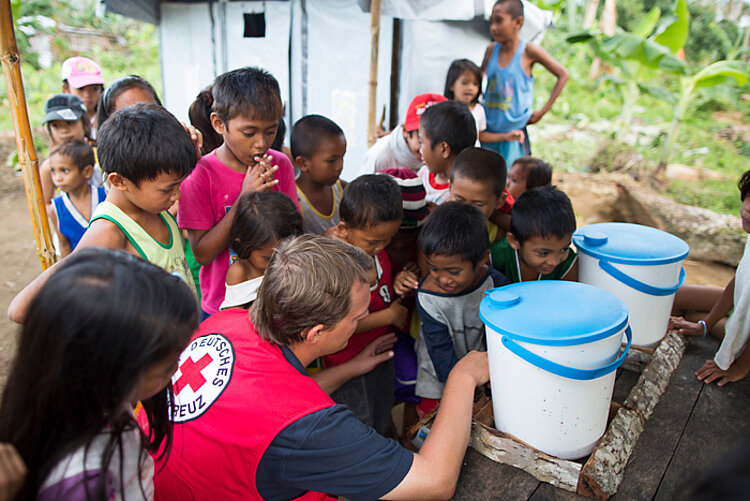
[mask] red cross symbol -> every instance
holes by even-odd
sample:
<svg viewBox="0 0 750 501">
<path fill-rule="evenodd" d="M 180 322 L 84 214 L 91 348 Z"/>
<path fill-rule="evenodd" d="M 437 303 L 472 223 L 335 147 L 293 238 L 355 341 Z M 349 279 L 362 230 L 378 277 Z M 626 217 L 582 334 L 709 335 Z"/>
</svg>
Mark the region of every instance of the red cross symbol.
<svg viewBox="0 0 750 501">
<path fill-rule="evenodd" d="M 192 358 L 188 357 L 184 363 L 180 366 L 181 376 L 173 385 L 174 394 L 178 395 L 188 384 L 195 393 L 206 383 L 206 379 L 202 376 L 201 371 L 213 361 L 212 357 L 207 353 L 195 363 Z"/>
</svg>

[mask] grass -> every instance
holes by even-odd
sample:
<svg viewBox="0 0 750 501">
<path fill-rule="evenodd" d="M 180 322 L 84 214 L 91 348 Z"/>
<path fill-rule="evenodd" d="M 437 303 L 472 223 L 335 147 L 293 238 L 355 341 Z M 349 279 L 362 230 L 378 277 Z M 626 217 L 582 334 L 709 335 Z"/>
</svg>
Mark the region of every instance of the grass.
<svg viewBox="0 0 750 501">
<path fill-rule="evenodd" d="M 586 171 L 598 145 L 613 137 L 616 124 L 622 110 L 622 97 L 613 86 L 604 82 L 591 82 L 588 77 L 592 53 L 583 47 L 567 45 L 564 40 L 565 34 L 553 29 L 547 33 L 543 46 L 568 69 L 571 78 L 549 114 L 530 131 L 534 155 L 549 161 L 555 168 L 565 171 Z M 679 134 L 669 163 L 686 165 L 710 170 L 720 174 L 719 179 L 707 179 L 700 181 L 668 180 L 664 191 L 679 202 L 711 209 L 721 213 L 739 214 L 740 204 L 736 181 L 749 166 L 750 145 L 740 135 L 733 139 L 721 138 L 718 133 L 730 127 L 740 129 L 750 113 L 750 101 L 741 99 L 734 106 L 712 100 L 697 100 L 692 105 L 685 120 L 680 125 Z M 671 105 L 642 94 L 635 111 L 633 129 L 647 132 L 630 137 L 636 140 L 632 148 L 656 166 L 659 160 L 668 128 L 672 119 Z M 543 106 L 554 83 L 554 76 L 540 68 L 535 71 L 535 104 L 537 108 Z M 657 83 L 676 90 L 677 82 L 673 79 L 663 79 Z M 736 116 L 731 119 L 719 115 L 723 111 L 734 111 Z M 750 128 L 745 127 L 745 136 L 750 135 Z M 740 91 L 749 94 L 750 86 Z"/>
</svg>

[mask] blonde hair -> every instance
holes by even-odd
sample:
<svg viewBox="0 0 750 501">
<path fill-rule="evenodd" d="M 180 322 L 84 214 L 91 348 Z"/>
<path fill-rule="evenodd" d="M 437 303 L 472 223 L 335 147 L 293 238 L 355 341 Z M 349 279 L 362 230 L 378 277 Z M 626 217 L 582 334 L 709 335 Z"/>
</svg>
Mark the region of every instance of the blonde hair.
<svg viewBox="0 0 750 501">
<path fill-rule="evenodd" d="M 281 242 L 268 265 L 256 302 L 252 305 L 250 315 L 256 330 L 263 339 L 287 346 L 303 341 L 303 332 L 321 323 L 325 328 L 331 328 L 341 321 L 351 310 L 351 291 L 356 282 L 369 283 L 374 264 L 372 258 L 361 250 L 341 241 L 314 235 L 305 235 Z"/>
</svg>

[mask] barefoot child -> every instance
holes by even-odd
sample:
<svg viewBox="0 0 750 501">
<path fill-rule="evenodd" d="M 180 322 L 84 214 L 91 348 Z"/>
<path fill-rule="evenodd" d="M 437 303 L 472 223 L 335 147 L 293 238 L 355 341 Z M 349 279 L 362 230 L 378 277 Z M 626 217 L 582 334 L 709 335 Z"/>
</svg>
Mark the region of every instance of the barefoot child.
<svg viewBox="0 0 750 501">
<path fill-rule="evenodd" d="M 448 375 L 458 361 L 473 350 L 486 351 L 484 326 L 479 316 L 479 304 L 484 297 L 486 290 L 508 284 L 507 279 L 488 264 L 489 248 L 486 219 L 476 207 L 462 202 L 448 202 L 435 209 L 425 222 L 419 241 L 427 260 L 429 274 L 422 282 L 417 293 L 417 310 L 422 324 L 416 346 L 418 365 L 416 393 L 420 398 L 417 411 L 421 417 L 436 407 L 442 397 Z"/>
<path fill-rule="evenodd" d="M 578 277 L 578 267 L 576 253 L 571 249 L 572 235 L 576 229 L 576 221 L 571 201 L 565 193 L 551 186 L 545 186 L 525 192 L 515 202 L 511 215 L 511 228 L 505 239 L 495 243 L 491 247 L 492 265 L 509 279 L 511 283 L 534 280 L 567 280 L 576 281 Z"/>
<path fill-rule="evenodd" d="M 407 309 L 394 297 L 391 264 L 385 248 L 399 229 L 402 219 L 402 203 L 400 189 L 393 179 L 386 175 L 364 175 L 356 179 L 345 188 L 340 208 L 341 220 L 337 228 L 340 238 L 366 252 L 373 260 L 376 272 L 370 290 L 369 315 L 360 320 L 354 334 L 343 349 L 324 357 L 325 368 L 335 367 L 351 359 L 373 340 L 393 331 L 393 327 L 404 330 L 408 322 Z M 394 363 L 390 361 L 377 367 L 371 371 L 348 382 L 331 395 L 334 401 L 346 405 L 366 424 L 372 426 L 381 434 L 385 433 L 394 396 Z"/>
<path fill-rule="evenodd" d="M 723 386 L 728 383 L 743 380 L 750 372 L 750 352 L 748 340 L 750 336 L 750 290 L 747 285 L 750 277 L 750 236 L 735 276 L 727 285 L 718 297 L 710 311 L 703 319 L 693 322 L 689 321 L 682 317 L 671 318 L 670 326 L 682 334 L 698 336 L 706 336 L 708 332 L 715 332 L 715 326 L 731 311 L 724 330 L 718 337 L 723 340 L 714 358 L 706 361 L 696 373 L 698 379 L 706 383 L 717 381 L 718 386 Z M 741 215 L 743 231 L 750 234 L 750 170 L 743 174 L 738 183 L 742 202 Z M 713 294 L 709 296 L 717 297 Z"/>
<path fill-rule="evenodd" d="M 178 209 L 179 226 L 187 230 L 195 258 L 202 266 L 200 271 L 201 303 L 204 319 L 217 311 L 225 296 L 225 280 L 230 263 L 230 229 L 236 213 L 236 201 L 244 192 L 267 191 L 278 191 L 287 195 L 298 206 L 293 167 L 286 155 L 268 148 L 276 136 L 282 105 L 278 83 L 272 75 L 260 68 L 242 68 L 220 75 L 212 86 L 213 105 L 210 119 L 215 131 L 223 136 L 223 145 L 201 158 L 192 174 L 181 187 L 182 199 Z"/>
<path fill-rule="evenodd" d="M 168 384 L 181 350 L 186 346 L 198 323 L 198 309 L 193 292 L 178 278 L 153 265 L 121 251 L 88 248 L 63 261 L 31 303 L 27 322 L 22 329 L 18 351 L 4 391 L 0 413 L 0 441 L 9 442 L 17 448 L 28 468 L 29 474 L 18 499 L 59 500 L 88 499 L 152 499 L 154 463 L 146 451 L 167 453 L 171 443 L 171 425 L 168 414 L 172 393 Z M 150 431 L 144 435 L 136 422 L 133 407 L 140 400 Z"/>
<path fill-rule="evenodd" d="M 106 122 L 101 125 L 99 133 L 100 162 L 111 186 L 105 201 L 98 206 L 90 224 L 72 255 L 84 248 L 92 246 L 123 250 L 161 267 L 171 274 L 179 275 L 193 291 L 195 286 L 186 263 L 181 236 L 175 220 L 167 211 L 180 197 L 180 184 L 195 166 L 196 152 L 191 139 L 178 120 L 161 106 L 150 104 L 138 104 L 118 111 Z M 8 312 L 11 319 L 19 323 L 23 323 L 29 303 L 57 267 L 56 264 L 41 274 L 14 298 Z"/>
<path fill-rule="evenodd" d="M 455 100 L 466 104 L 474 117 L 478 134 L 486 129 L 486 118 L 484 108 L 478 101 L 481 94 L 482 71 L 475 63 L 467 59 L 459 59 L 453 61 L 450 66 L 447 75 L 444 93 L 445 97 L 451 100 Z M 475 146 L 480 147 L 480 142 L 478 137 Z"/>
<path fill-rule="evenodd" d="M 231 246 L 237 257 L 236 261 L 230 265 L 227 273 L 225 297 L 220 309 L 239 307 L 247 309 L 256 298 L 267 265 L 275 249 L 281 240 L 302 234 L 302 218 L 294 205 L 288 197 L 278 192 L 254 192 L 243 194 L 237 201 L 237 212 L 230 232 Z"/>
<path fill-rule="evenodd" d="M 420 152 L 425 164 L 418 170 L 418 175 L 422 180 L 426 190 L 426 201 L 438 205 L 447 200 L 449 196 L 449 184 L 451 168 L 457 155 L 463 150 L 474 145 L 477 137 L 475 120 L 464 104 L 454 101 L 447 101 L 430 107 L 424 111 L 419 123 Z"/>
<path fill-rule="evenodd" d="M 540 159 L 528 156 L 515 159 L 508 172 L 507 187 L 507 191 L 515 198 L 519 197 L 524 192 L 538 187 L 550 185 L 552 177 L 552 169 L 547 163 Z"/>
<path fill-rule="evenodd" d="M 484 104 L 487 121 L 487 129 L 481 133 L 479 138 L 483 146 L 498 152 L 506 159 L 506 165 L 512 165 L 515 159 L 529 153 L 524 151 L 522 145 L 525 139 L 524 127 L 537 122 L 547 113 L 561 92 L 568 79 L 568 74 L 564 67 L 539 46 L 520 39 L 518 35 L 524 20 L 523 4 L 521 0 L 498 0 L 493 7 L 490 23 L 490 29 L 494 42 L 487 47 L 481 68 L 487 74 L 487 85 L 484 97 Z M 539 63 L 557 78 L 556 82 L 544 107 L 539 110 L 534 111 L 533 66 Z"/>
<path fill-rule="evenodd" d="M 291 131 L 291 150 L 295 165 L 299 168 L 300 173 L 296 181 L 296 186 L 303 218 L 303 226 L 306 233 L 322 234 L 327 229 L 337 225 L 340 221 L 339 206 L 346 183 L 339 179 L 343 166 L 343 158 L 346 152 L 346 140 L 340 127 L 328 118 L 318 115 L 308 115 L 297 121 Z"/>
<path fill-rule="evenodd" d="M 61 256 L 65 257 L 74 250 L 87 228 L 91 218 L 100 202 L 104 201 L 106 194 L 104 187 L 93 187 L 89 183 L 94 170 L 95 157 L 92 147 L 82 141 L 69 141 L 58 146 L 51 151 L 49 158 L 50 170 L 55 187 L 62 193 L 52 200 L 52 210 L 49 215 L 53 221 L 53 226 L 57 232 Z"/>
</svg>

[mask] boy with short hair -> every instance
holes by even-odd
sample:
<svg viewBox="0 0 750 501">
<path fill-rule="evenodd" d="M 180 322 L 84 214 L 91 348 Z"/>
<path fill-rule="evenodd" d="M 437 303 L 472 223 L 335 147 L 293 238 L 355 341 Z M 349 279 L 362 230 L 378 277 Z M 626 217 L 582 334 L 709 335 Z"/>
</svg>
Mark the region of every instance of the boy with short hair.
<svg viewBox="0 0 750 501">
<path fill-rule="evenodd" d="M 506 203 L 509 193 L 505 190 L 506 182 L 506 165 L 502 156 L 493 151 L 475 147 L 470 147 L 461 152 L 456 158 L 450 177 L 450 200 L 468 203 L 476 206 L 487 219 L 487 226 L 490 245 L 503 238 L 504 234 L 491 219 L 496 212 L 502 210 Z"/>
<path fill-rule="evenodd" d="M 326 368 L 339 365 L 353 358 L 373 340 L 392 331 L 392 326 L 405 330 L 408 321 L 407 310 L 394 296 L 391 265 L 385 248 L 399 229 L 402 221 L 402 205 L 400 188 L 389 175 L 362 175 L 346 186 L 340 207 L 341 221 L 337 228 L 337 236 L 350 244 L 360 248 L 374 259 L 376 273 L 370 290 L 371 296 L 368 316 L 360 320 L 354 335 L 350 338 L 345 348 L 324 358 Z M 385 432 L 392 405 L 395 379 L 393 361 L 388 361 L 368 373 L 348 381 L 331 395 L 334 401 L 346 405 L 366 424 L 372 426 L 381 434 Z"/>
<path fill-rule="evenodd" d="M 387 169 L 404 168 L 417 172 L 423 162 L 421 157 L 418 130 L 421 115 L 430 106 L 448 100 L 441 94 L 425 93 L 416 96 L 409 104 L 404 122 L 388 134 L 380 138 L 366 152 L 360 174 L 368 174 L 377 173 Z"/>
<path fill-rule="evenodd" d="M 438 205 L 446 201 L 449 195 L 449 184 L 451 168 L 457 155 L 463 150 L 474 145 L 477 137 L 476 123 L 471 113 L 466 105 L 457 101 L 446 101 L 435 105 L 425 110 L 419 122 L 419 128 L 420 152 L 425 165 L 419 169 L 418 174 L 422 180 L 426 190 L 426 200 Z"/>
<path fill-rule="evenodd" d="M 507 284 L 508 279 L 489 265 L 489 241 L 485 216 L 475 206 L 460 202 L 447 202 L 434 210 L 423 226 L 419 241 L 427 261 L 429 274 L 422 282 L 417 292 L 417 309 L 421 322 L 421 326 L 416 348 L 418 360 L 416 393 L 420 398 L 418 411 L 422 416 L 438 406 L 448 375 L 459 359 L 472 350 L 486 351 L 484 326 L 479 316 L 479 305 L 487 290 Z"/>
<path fill-rule="evenodd" d="M 333 121 L 320 115 L 308 115 L 297 121 L 291 130 L 291 151 L 295 164 L 301 172 L 296 180 L 296 187 L 303 220 L 303 227 L 305 232 L 319 235 L 329 228 L 337 225 L 340 221 L 339 206 L 346 183 L 339 179 L 343 166 L 343 158 L 346 152 L 346 141 L 343 130 Z"/>
<path fill-rule="evenodd" d="M 76 140 L 63 143 L 51 151 L 48 159 L 53 183 L 61 194 L 52 199 L 52 210 L 50 214 L 57 232 L 61 256 L 65 257 L 75 249 L 87 228 L 96 208 L 107 197 L 104 187 L 93 187 L 89 183 L 94 171 L 95 156 L 92 147 L 83 141 Z"/>
<path fill-rule="evenodd" d="M 194 292 L 195 285 L 185 259 L 181 234 L 174 218 L 167 210 L 180 198 L 180 184 L 194 168 L 197 158 L 195 147 L 189 134 L 175 117 L 160 105 L 140 103 L 119 110 L 103 124 L 99 132 L 99 162 L 111 186 L 105 201 L 98 206 L 85 233 L 75 250 L 93 246 L 124 250 L 165 269 L 169 273 L 180 276 Z M 8 310 L 9 317 L 15 322 L 23 323 L 30 302 L 57 267 L 53 266 L 40 275 L 15 297 Z"/>
<path fill-rule="evenodd" d="M 565 193 L 551 186 L 545 186 L 526 191 L 516 200 L 511 216 L 511 229 L 506 238 L 494 244 L 491 248 L 492 263 L 494 267 L 508 277 L 511 283 L 533 280 L 565 280 L 576 281 L 578 277 L 578 267 L 576 253 L 570 247 L 576 227 L 575 215 L 569 198 Z"/>
<path fill-rule="evenodd" d="M 482 72 L 487 75 L 487 85 L 484 95 L 484 105 L 486 114 L 487 128 L 478 135 L 483 147 L 499 152 L 504 158 L 507 165 L 512 165 L 515 159 L 524 155 L 525 126 L 538 122 L 550 109 L 568 80 L 568 71 L 542 48 L 519 38 L 519 33 L 524 21 L 524 12 L 522 0 L 498 0 L 493 8 L 490 20 L 490 30 L 494 41 L 487 47 L 481 67 Z M 534 98 L 534 84 L 532 70 L 536 62 L 540 64 L 557 78 L 556 82 L 544 107 L 538 110 L 533 110 Z"/>
</svg>

